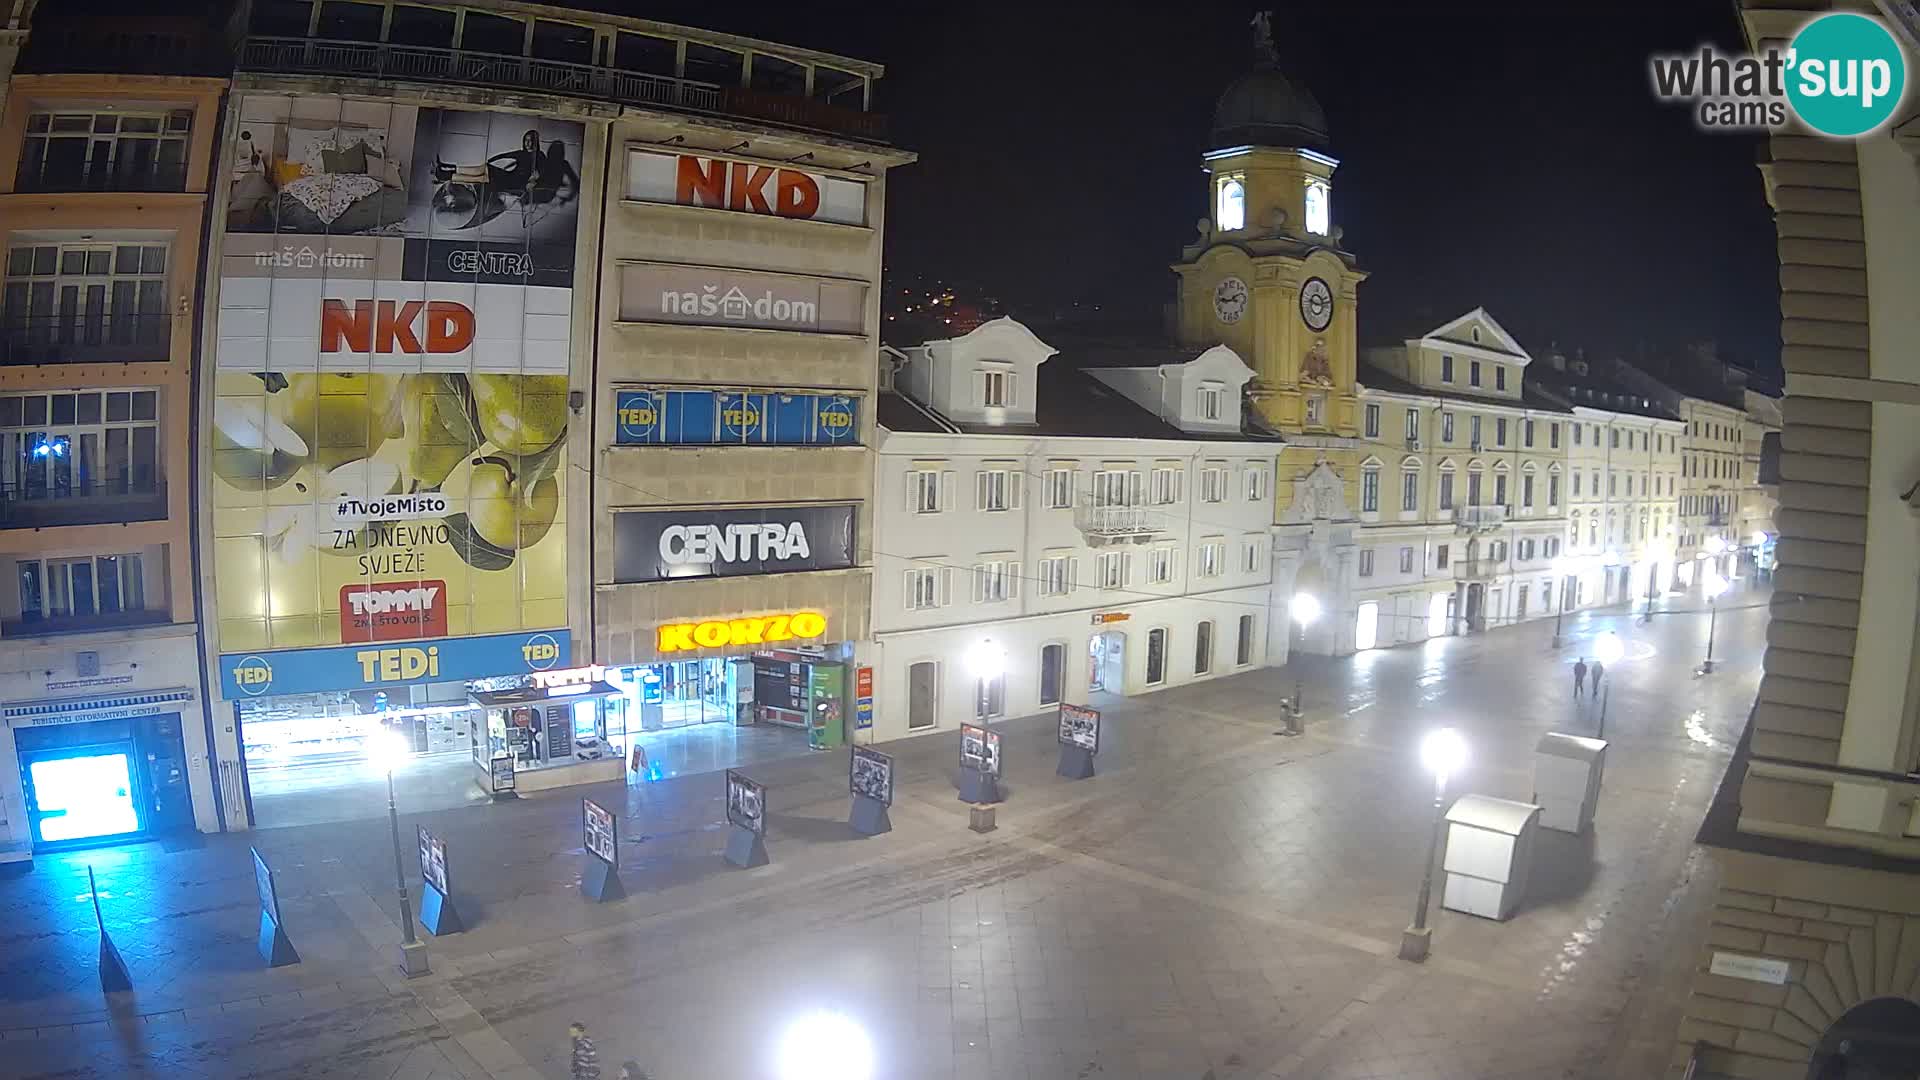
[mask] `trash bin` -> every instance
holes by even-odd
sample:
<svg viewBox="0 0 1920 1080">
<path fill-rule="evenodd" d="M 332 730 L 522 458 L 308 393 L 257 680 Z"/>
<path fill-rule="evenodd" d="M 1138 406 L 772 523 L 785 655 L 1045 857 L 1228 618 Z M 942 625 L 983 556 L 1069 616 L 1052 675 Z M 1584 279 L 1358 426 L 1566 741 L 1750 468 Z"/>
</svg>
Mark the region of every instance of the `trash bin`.
<svg viewBox="0 0 1920 1080">
<path fill-rule="evenodd" d="M 1526 890 L 1535 830 L 1541 808 L 1536 805 L 1474 794 L 1460 797 L 1447 812 L 1448 832 L 1443 868 L 1446 874 L 1442 904 L 1449 909 L 1497 920 L 1510 917 Z"/>
<path fill-rule="evenodd" d="M 1533 802 L 1541 807 L 1540 826 L 1547 828 L 1579 834 L 1591 827 L 1600 792 L 1607 742 L 1603 740 L 1560 733 L 1548 733 L 1537 743 L 1534 764 L 1534 783 Z"/>
</svg>

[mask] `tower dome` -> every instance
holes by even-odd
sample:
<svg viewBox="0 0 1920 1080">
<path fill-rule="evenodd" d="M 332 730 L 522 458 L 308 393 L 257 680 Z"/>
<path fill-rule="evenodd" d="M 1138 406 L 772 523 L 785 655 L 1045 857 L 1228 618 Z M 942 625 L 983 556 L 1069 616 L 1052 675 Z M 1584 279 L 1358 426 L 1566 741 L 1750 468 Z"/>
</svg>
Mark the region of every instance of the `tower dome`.
<svg viewBox="0 0 1920 1080">
<path fill-rule="evenodd" d="M 1328 141 L 1327 124 L 1320 104 L 1304 86 L 1297 85 L 1281 73 L 1265 14 L 1254 19 L 1256 60 L 1252 69 L 1228 86 L 1216 103 L 1211 132 L 1211 145 L 1216 148 L 1241 145 L 1298 147 L 1325 152 Z"/>
</svg>

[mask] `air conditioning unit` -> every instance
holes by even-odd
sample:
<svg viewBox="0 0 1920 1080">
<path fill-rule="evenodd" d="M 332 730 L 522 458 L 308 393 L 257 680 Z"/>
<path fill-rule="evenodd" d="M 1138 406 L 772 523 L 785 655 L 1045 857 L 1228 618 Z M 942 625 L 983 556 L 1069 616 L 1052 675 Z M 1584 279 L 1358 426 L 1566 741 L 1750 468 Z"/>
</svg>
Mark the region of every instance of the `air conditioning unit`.
<svg viewBox="0 0 1920 1080">
<path fill-rule="evenodd" d="M 1478 440 L 1471 441 L 1470 451 L 1475 452 L 1481 452 L 1483 448 L 1482 442 Z"/>
<path fill-rule="evenodd" d="M 1410 450 L 1415 450 L 1419 449 L 1421 445 L 1421 439 L 1417 436 L 1408 436 L 1405 442 L 1406 448 Z"/>
</svg>

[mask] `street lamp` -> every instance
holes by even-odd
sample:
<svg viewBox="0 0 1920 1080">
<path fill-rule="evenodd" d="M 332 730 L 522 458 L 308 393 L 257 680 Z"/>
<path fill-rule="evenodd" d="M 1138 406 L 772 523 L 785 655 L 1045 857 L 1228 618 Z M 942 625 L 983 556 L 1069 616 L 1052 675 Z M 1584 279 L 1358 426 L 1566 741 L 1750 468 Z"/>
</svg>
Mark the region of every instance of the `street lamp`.
<svg viewBox="0 0 1920 1080">
<path fill-rule="evenodd" d="M 977 706 L 977 715 L 984 722 L 990 720 L 991 695 L 990 685 L 1004 673 L 1006 666 L 1006 650 L 990 638 L 983 638 L 969 649 L 967 656 L 968 667 L 975 677 L 978 689 Z"/>
<path fill-rule="evenodd" d="M 1605 631 L 1595 637 L 1594 650 L 1596 659 L 1603 669 L 1618 663 L 1625 653 L 1624 645 L 1618 635 L 1612 631 Z M 1611 680 L 1604 680 L 1605 686 L 1598 688 L 1602 695 L 1600 712 L 1595 738 L 1603 738 L 1610 696 Z"/>
<path fill-rule="evenodd" d="M 1700 671 L 1704 674 L 1712 673 L 1714 669 L 1713 645 L 1717 620 L 1717 600 L 1730 587 L 1728 582 L 1711 563 L 1708 568 L 1704 588 L 1710 607 L 1709 637 L 1707 644 L 1707 654 Z"/>
<path fill-rule="evenodd" d="M 840 1013 L 818 1012 L 801 1017 L 792 1024 L 783 1037 L 779 1050 L 779 1073 L 782 1080 L 871 1080 L 874 1070 L 872 1041 L 859 1023 Z"/>
<path fill-rule="evenodd" d="M 1431 931 L 1427 926 L 1427 914 L 1430 902 L 1434 864 L 1445 824 L 1444 803 L 1446 784 L 1449 776 L 1457 773 L 1466 761 L 1468 749 L 1464 738 L 1453 728 L 1439 728 L 1427 734 L 1420 745 L 1420 758 L 1423 766 L 1435 776 L 1433 825 L 1413 922 L 1404 932 L 1398 957 L 1409 962 L 1424 962 L 1429 952 Z"/>
<path fill-rule="evenodd" d="M 1554 631 L 1552 642 L 1552 647 L 1556 649 L 1561 648 L 1565 642 L 1562 633 L 1562 618 L 1568 595 L 1567 580 L 1566 576 L 1569 562 L 1565 557 L 1556 557 L 1551 561 L 1550 570 L 1556 583 L 1559 594 L 1556 605 Z"/>
<path fill-rule="evenodd" d="M 1294 593 L 1290 605 L 1290 612 L 1294 620 L 1299 626 L 1303 645 L 1306 633 L 1322 612 L 1321 602 L 1312 594 L 1303 591 Z M 1301 678 L 1296 674 L 1293 700 L 1287 722 L 1288 734 L 1298 734 L 1303 707 L 1303 684 Z"/>
<path fill-rule="evenodd" d="M 407 751 L 404 741 L 397 732 L 387 729 L 376 734 L 368 741 L 367 756 L 374 765 L 385 772 L 388 791 L 388 805 L 402 937 L 400 952 L 400 969 L 408 979 L 429 973 L 428 956 L 424 945 L 417 940 L 414 921 L 406 880 L 397 814 L 393 776 L 394 768 Z"/>
</svg>

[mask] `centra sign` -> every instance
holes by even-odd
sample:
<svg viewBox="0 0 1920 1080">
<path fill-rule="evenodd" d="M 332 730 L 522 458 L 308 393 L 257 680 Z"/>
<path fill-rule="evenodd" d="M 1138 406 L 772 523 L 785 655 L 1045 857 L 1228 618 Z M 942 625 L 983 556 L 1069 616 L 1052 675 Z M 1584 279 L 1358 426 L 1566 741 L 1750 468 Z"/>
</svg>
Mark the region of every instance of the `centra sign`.
<svg viewBox="0 0 1920 1080">
<path fill-rule="evenodd" d="M 660 624 L 657 631 L 657 651 L 664 653 L 705 648 L 766 644 L 815 638 L 825 634 L 827 623 L 824 615 L 812 610 L 735 619 Z"/>
</svg>

